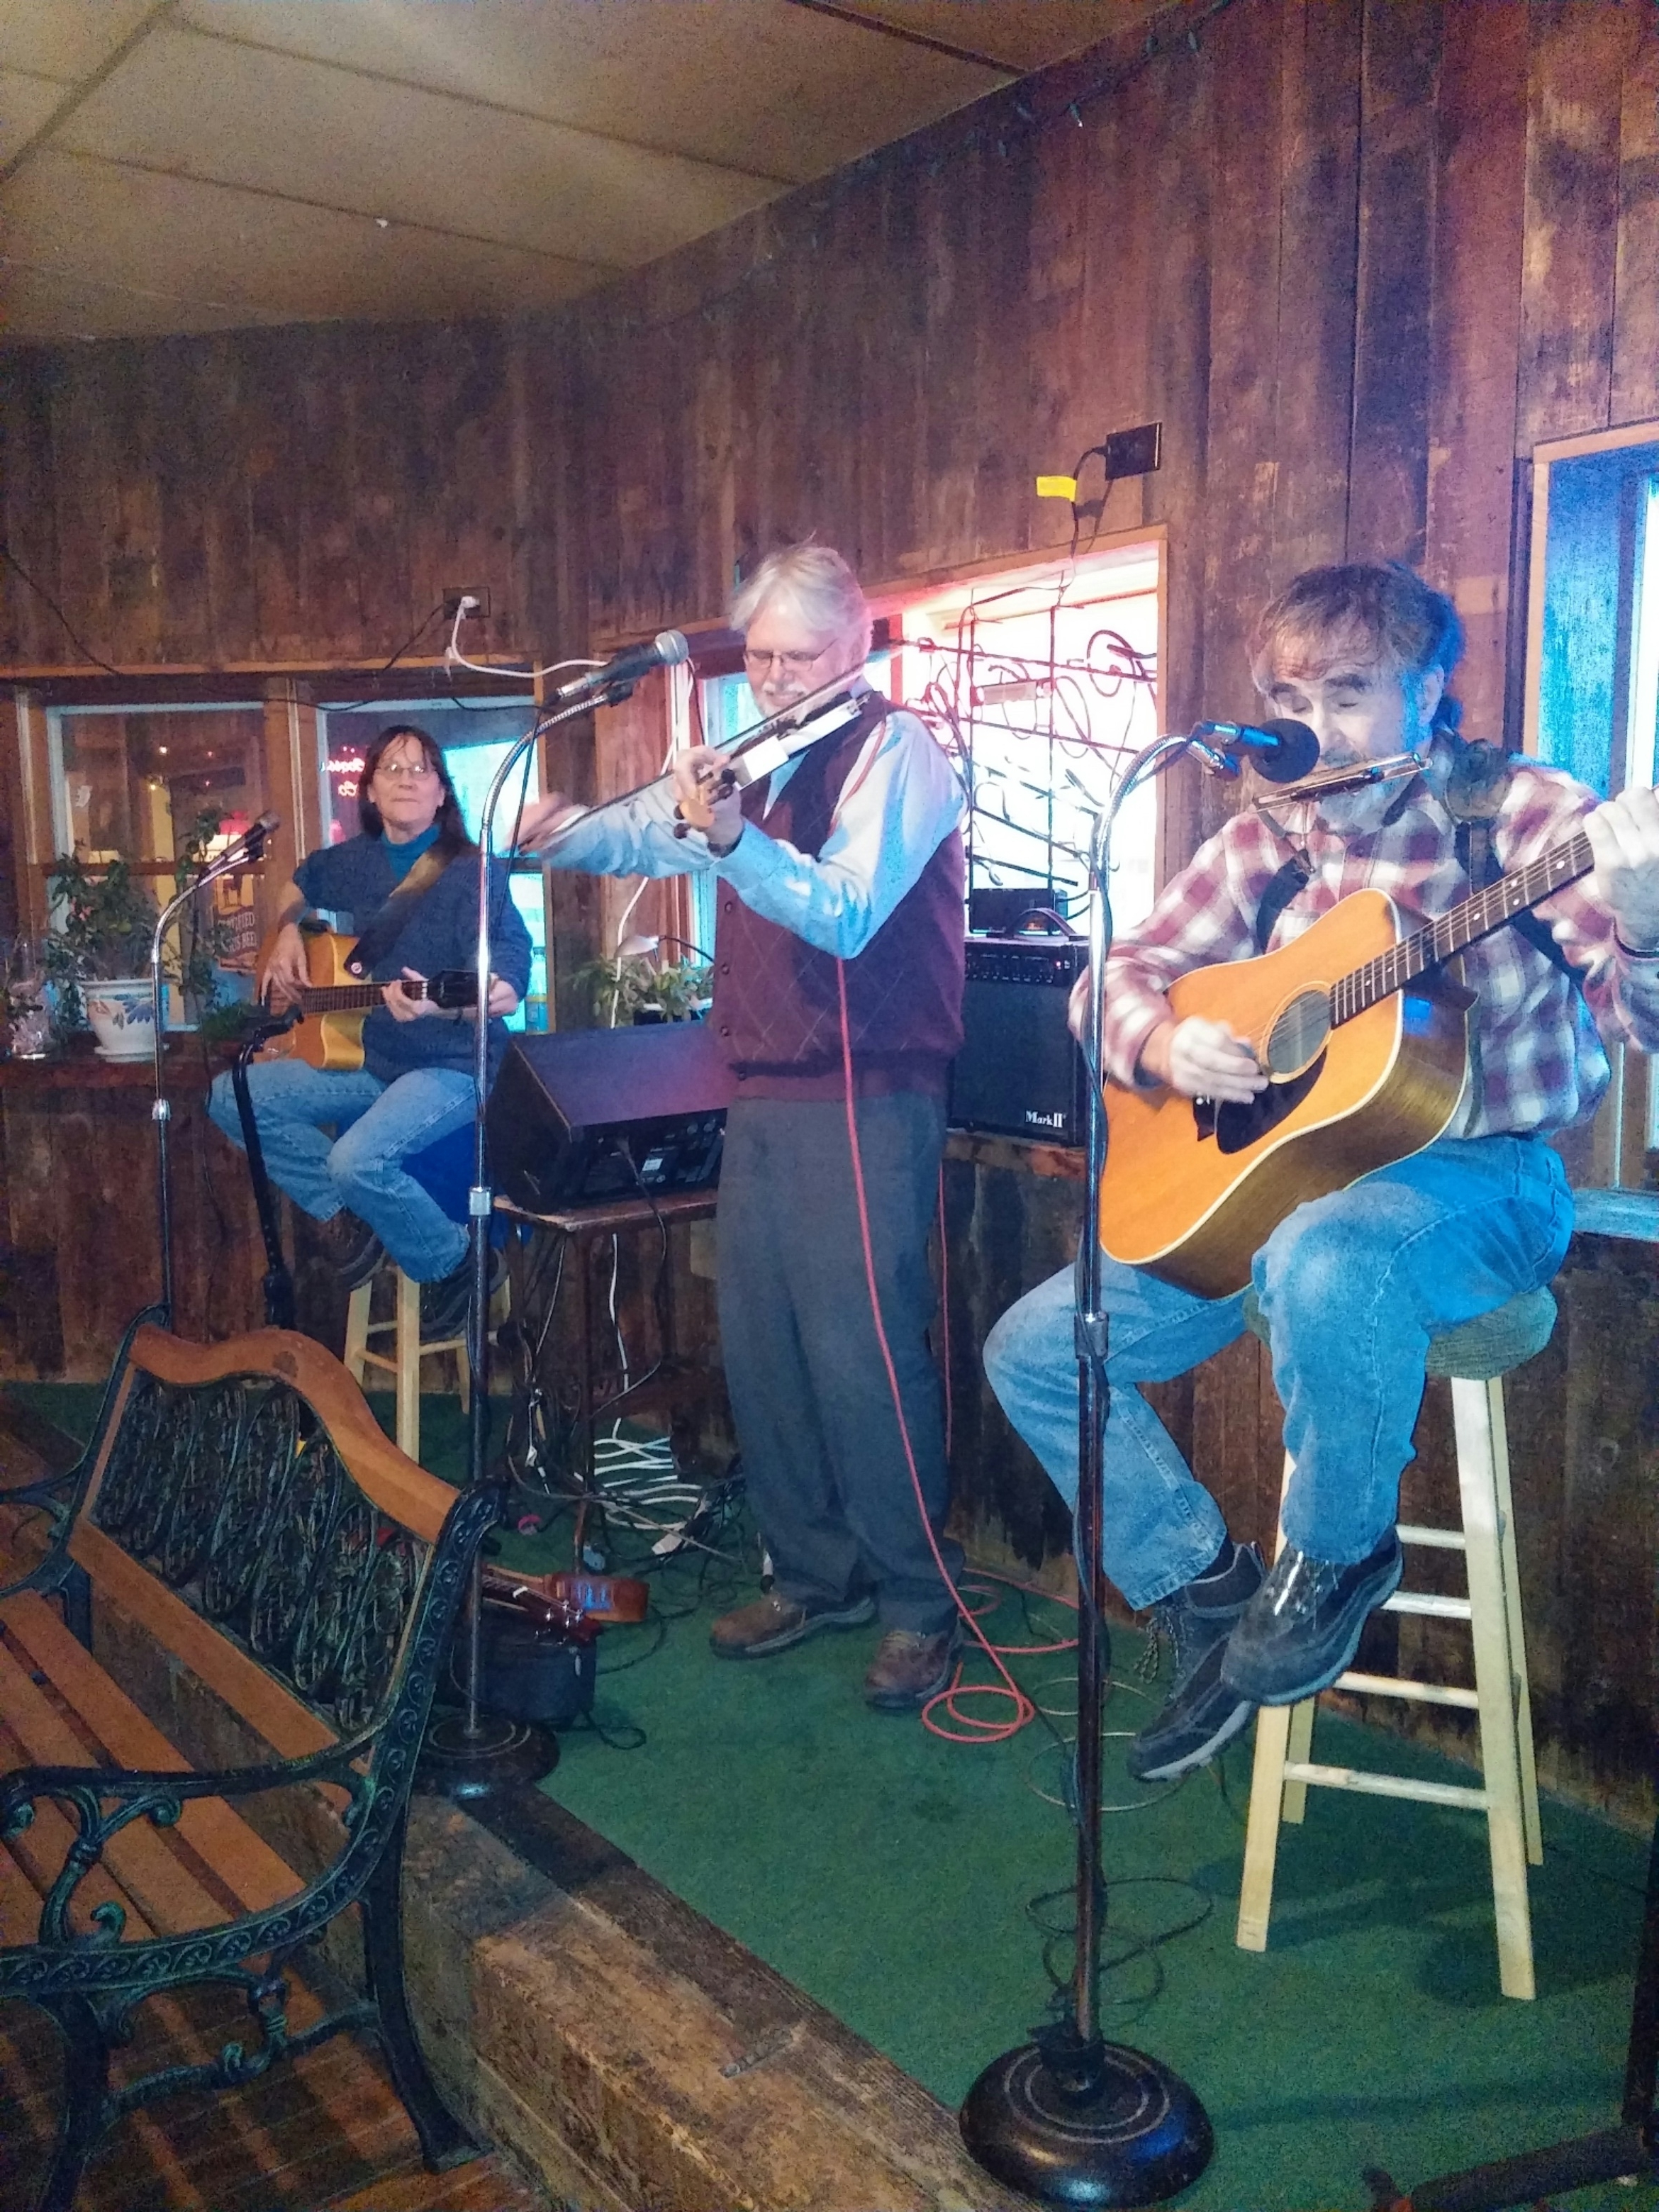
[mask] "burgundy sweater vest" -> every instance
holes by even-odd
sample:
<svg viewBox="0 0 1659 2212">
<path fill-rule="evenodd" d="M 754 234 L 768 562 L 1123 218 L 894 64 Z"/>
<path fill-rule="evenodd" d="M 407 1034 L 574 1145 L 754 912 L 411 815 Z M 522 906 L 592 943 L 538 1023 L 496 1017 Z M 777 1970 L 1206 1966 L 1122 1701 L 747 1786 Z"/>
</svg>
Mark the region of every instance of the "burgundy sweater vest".
<svg viewBox="0 0 1659 2212">
<path fill-rule="evenodd" d="M 961 1048 L 964 962 L 963 856 L 961 836 L 953 830 L 930 856 L 920 877 L 859 955 L 844 963 L 855 1091 L 863 1096 L 913 1091 L 944 1097 L 950 1061 Z M 718 888 L 713 1019 L 738 1079 L 739 1097 L 823 1098 L 842 1096 L 845 1083 L 836 958 L 749 908 L 728 884 Z M 766 833 L 816 858 L 829 834 L 843 787 L 871 732 L 894 708 L 872 693 L 863 714 L 847 732 L 806 751 L 775 803 L 764 807 L 762 785 L 744 793 L 744 813 Z"/>
</svg>

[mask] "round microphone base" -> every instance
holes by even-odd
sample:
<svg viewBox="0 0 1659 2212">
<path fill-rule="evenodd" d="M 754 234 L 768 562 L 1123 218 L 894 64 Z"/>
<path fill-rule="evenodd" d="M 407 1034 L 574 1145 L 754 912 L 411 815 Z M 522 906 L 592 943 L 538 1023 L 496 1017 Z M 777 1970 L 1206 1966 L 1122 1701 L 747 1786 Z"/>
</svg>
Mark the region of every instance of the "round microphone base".
<svg viewBox="0 0 1659 2212">
<path fill-rule="evenodd" d="M 476 1730 L 468 1732 L 464 1714 L 446 1714 L 432 1722 L 422 1744 L 414 1785 L 417 1791 L 464 1803 L 507 1788 L 535 1784 L 554 1770 L 559 1757 L 559 1741 L 550 1730 L 493 1713 L 480 1712 Z"/>
<path fill-rule="evenodd" d="M 1194 2090 L 1159 2062 L 1132 2048 L 1099 2042 L 1091 2049 L 1058 2035 L 1018 2047 L 992 2063 L 974 2083 L 960 2111 L 959 2125 L 965 2145 L 977 2163 L 998 2180 L 1045 2203 L 1066 2207 L 1135 2207 L 1156 2203 L 1179 2192 L 1200 2176 L 1213 2154 L 1214 2141 L 1207 2117 Z"/>
</svg>

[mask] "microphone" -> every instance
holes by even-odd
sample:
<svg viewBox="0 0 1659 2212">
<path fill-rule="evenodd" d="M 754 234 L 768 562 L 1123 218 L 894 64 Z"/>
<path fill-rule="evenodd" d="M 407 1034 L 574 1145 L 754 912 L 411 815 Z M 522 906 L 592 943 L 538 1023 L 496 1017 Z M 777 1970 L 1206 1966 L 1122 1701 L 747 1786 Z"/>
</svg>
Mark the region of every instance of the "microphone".
<svg viewBox="0 0 1659 2212">
<path fill-rule="evenodd" d="M 265 812 L 228 844 L 223 852 L 215 857 L 211 866 L 221 868 L 240 860 L 257 862 L 261 859 L 265 839 L 281 827 L 281 817 L 274 812 Z"/>
<path fill-rule="evenodd" d="M 690 648 L 684 635 L 676 629 L 663 630 L 653 640 L 623 648 L 602 665 L 558 687 L 552 695 L 554 702 L 564 705 L 623 683 L 630 683 L 657 667 L 682 665 L 690 659 Z"/>
<path fill-rule="evenodd" d="M 1259 726 L 1216 720 L 1200 722 L 1193 732 L 1194 749 L 1211 773 L 1236 778 L 1241 757 L 1249 758 L 1264 780 L 1277 785 L 1299 781 L 1313 769 L 1321 756 L 1316 735 L 1304 722 L 1279 718 Z"/>
</svg>

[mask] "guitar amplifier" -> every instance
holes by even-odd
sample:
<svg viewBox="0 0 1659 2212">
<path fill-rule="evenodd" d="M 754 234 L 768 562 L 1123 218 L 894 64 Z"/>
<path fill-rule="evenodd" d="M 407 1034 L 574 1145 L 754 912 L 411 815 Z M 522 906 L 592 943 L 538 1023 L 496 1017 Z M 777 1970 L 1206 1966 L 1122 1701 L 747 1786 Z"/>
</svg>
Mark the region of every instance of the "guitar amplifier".
<svg viewBox="0 0 1659 2212">
<path fill-rule="evenodd" d="M 584 1203 L 629 1195 L 705 1188 L 717 1182 L 726 1112 L 736 1085 L 715 1034 L 700 1021 L 514 1036 L 492 1090 L 486 1115 L 492 1182 L 514 1204 L 532 1212 L 556 1212 Z"/>
<path fill-rule="evenodd" d="M 1084 942 L 1050 935 L 967 939 L 963 1018 L 965 1042 L 951 1070 L 949 1124 L 957 1128 L 1020 1136 L 1079 1147 L 1086 1141 L 1087 1085 L 1085 1061 L 1066 1025 L 1071 986 L 1087 963 L 1087 946 Z"/>
</svg>

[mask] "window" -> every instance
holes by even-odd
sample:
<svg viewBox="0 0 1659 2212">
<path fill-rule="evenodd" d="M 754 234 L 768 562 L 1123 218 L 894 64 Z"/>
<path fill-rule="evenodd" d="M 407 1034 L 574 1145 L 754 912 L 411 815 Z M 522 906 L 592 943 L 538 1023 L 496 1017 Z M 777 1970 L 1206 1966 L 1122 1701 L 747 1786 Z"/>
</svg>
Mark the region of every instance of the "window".
<svg viewBox="0 0 1659 2212">
<path fill-rule="evenodd" d="M 1606 795 L 1655 781 L 1659 741 L 1659 424 L 1650 423 L 1540 446 L 1534 455 L 1524 738 L 1528 749 Z M 1594 1159 L 1574 1179 L 1619 1186 L 1641 1168 L 1640 1152 L 1659 1152 L 1659 1085 L 1641 1056 L 1620 1046 L 1613 1050 L 1613 1086 L 1597 1127 Z"/>
<path fill-rule="evenodd" d="M 218 833 L 205 841 L 209 854 L 247 828 L 264 809 L 264 710 L 257 702 L 138 708 L 94 706 L 52 708 L 47 714 L 54 851 L 75 854 L 93 868 L 123 859 L 136 876 L 149 878 L 160 900 L 172 896 L 173 862 L 205 815 L 219 817 Z M 224 880 L 212 888 L 214 914 L 227 933 L 224 968 L 232 973 L 252 974 L 259 937 L 252 874 Z"/>
<path fill-rule="evenodd" d="M 1157 734 L 1159 547 L 1140 544 L 1087 560 L 988 579 L 916 600 L 902 608 L 893 691 L 947 739 L 963 765 L 972 802 L 966 833 L 969 923 L 978 928 L 988 906 L 1017 914 L 1021 896 L 1083 927 L 1089 903 L 1086 863 L 1095 821 L 1131 757 Z M 1111 896 L 1114 925 L 1121 930 L 1143 918 L 1155 896 L 1156 786 L 1148 783 L 1128 799 L 1115 829 Z M 988 902 L 975 894 L 1010 890 L 1015 900 Z"/>
<path fill-rule="evenodd" d="M 452 701 L 423 700 L 379 702 L 372 708 L 337 708 L 319 710 L 325 836 L 332 844 L 358 833 L 357 798 L 365 748 L 381 730 L 401 722 L 413 722 L 433 736 L 444 756 L 470 834 L 478 836 L 489 786 L 514 744 L 529 731 L 534 712 L 520 698 L 461 706 Z M 515 863 L 509 878 L 511 895 L 531 936 L 532 955 L 530 985 L 523 1003 L 508 1019 L 508 1028 L 544 1030 L 548 1020 L 546 896 L 544 871 L 536 862 Z M 522 787 L 516 770 L 504 791 L 495 823 L 494 847 L 507 846 L 521 787 L 531 799 L 540 794 L 538 762 L 533 746 L 527 754 L 528 783 Z"/>
</svg>

